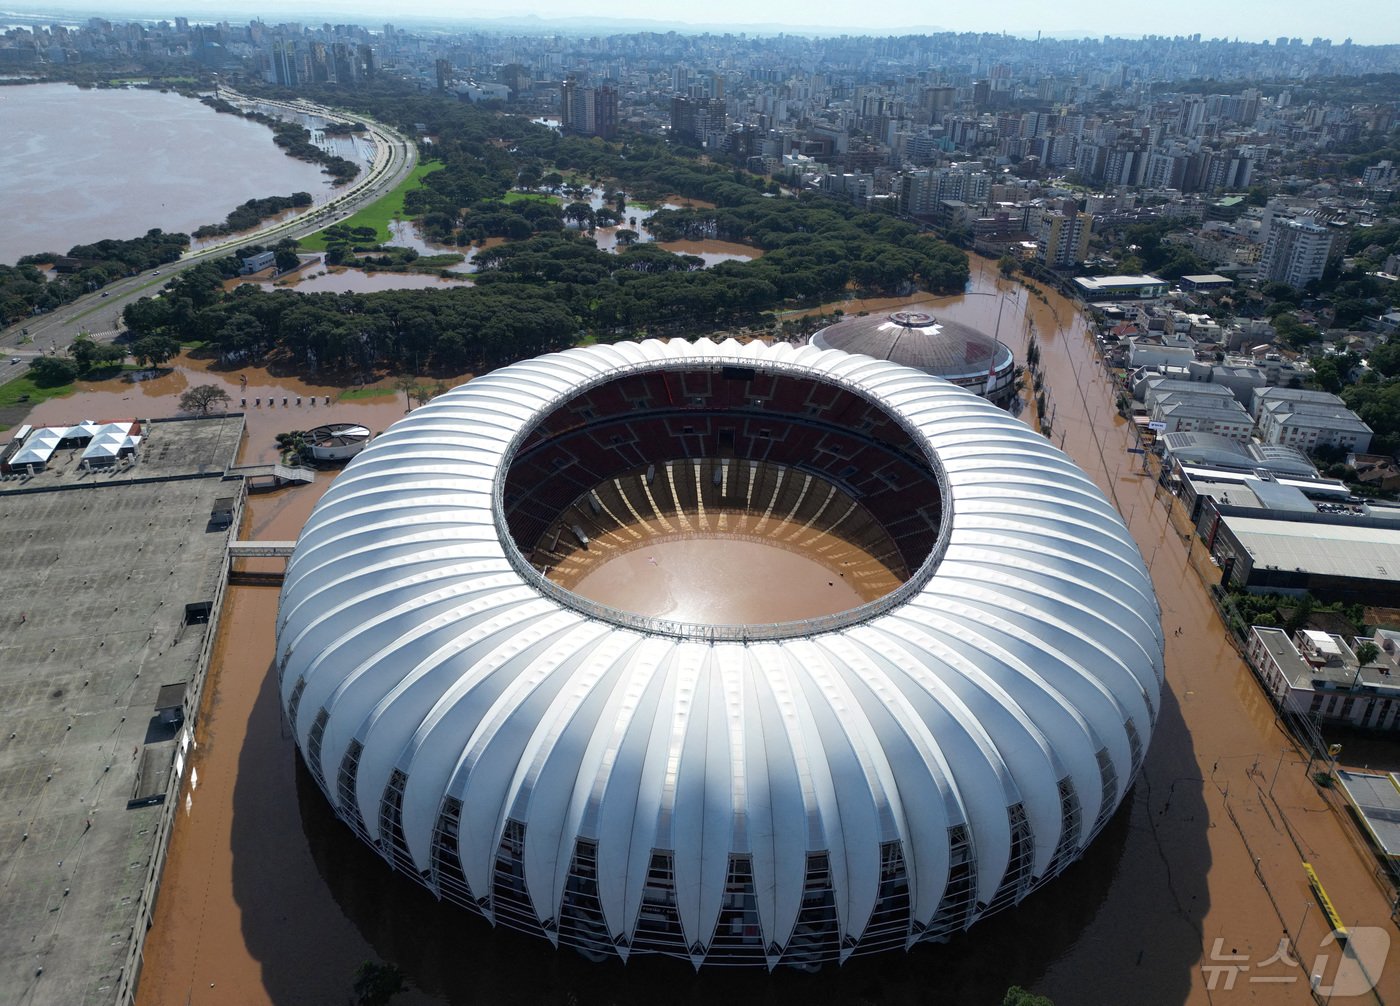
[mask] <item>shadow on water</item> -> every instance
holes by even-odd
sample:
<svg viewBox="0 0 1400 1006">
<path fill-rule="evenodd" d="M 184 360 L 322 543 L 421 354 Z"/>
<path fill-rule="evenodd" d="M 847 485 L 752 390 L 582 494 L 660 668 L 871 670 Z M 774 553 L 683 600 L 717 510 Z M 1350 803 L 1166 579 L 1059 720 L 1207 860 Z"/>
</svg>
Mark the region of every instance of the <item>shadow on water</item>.
<svg viewBox="0 0 1400 1006">
<path fill-rule="evenodd" d="M 486 922 L 435 898 L 364 847 L 334 815 L 295 750 L 277 704 L 275 673 L 268 671 L 252 714 L 234 791 L 232 841 L 234 894 L 242 913 L 242 935 L 249 953 L 260 963 L 268 998 L 279 1006 L 345 1002 L 354 968 L 368 958 L 396 963 L 415 990 L 395 1003 L 648 1005 L 660 1002 L 748 1004 L 997 1004 L 1012 983 L 1035 988 L 1062 1002 L 1182 1003 L 1189 994 L 1192 971 L 1201 956 L 1201 922 L 1207 907 L 1208 821 L 1190 741 L 1173 695 L 1166 693 L 1145 772 L 1119 812 L 1080 861 L 1017 908 L 990 918 L 948 944 L 864 959 L 814 975 L 727 970 L 696 973 L 685 963 L 661 960 L 595 964 L 527 937 L 491 928 Z"/>
</svg>

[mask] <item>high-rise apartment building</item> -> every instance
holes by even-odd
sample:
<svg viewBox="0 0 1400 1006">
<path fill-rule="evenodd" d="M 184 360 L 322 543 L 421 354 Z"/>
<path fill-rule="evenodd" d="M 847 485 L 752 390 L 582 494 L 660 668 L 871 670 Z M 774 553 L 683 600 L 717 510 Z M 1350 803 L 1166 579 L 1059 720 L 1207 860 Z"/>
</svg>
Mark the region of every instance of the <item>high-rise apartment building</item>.
<svg viewBox="0 0 1400 1006">
<path fill-rule="evenodd" d="M 671 135 L 673 140 L 684 143 L 704 143 L 707 134 L 724 129 L 727 121 L 724 103 L 713 99 L 676 96 L 672 100 L 671 123 Z"/>
<path fill-rule="evenodd" d="M 1285 218 L 1274 218 L 1268 221 L 1263 250 L 1258 266 L 1257 277 L 1260 282 L 1282 282 L 1299 289 L 1311 281 L 1321 278 L 1331 260 L 1340 254 L 1345 242 L 1345 231 L 1339 228 L 1333 228 L 1309 221 Z"/>
<path fill-rule="evenodd" d="M 576 77 L 570 75 L 560 85 L 560 113 L 561 127 L 564 131 L 586 136 L 596 135 L 606 139 L 616 136 L 618 116 L 618 97 L 616 89 L 607 85 L 597 88 L 581 86 Z"/>
<path fill-rule="evenodd" d="M 1072 212 L 1045 213 L 1041 223 L 1037 244 L 1037 257 L 1048 266 L 1067 267 L 1082 263 L 1087 256 L 1094 217 L 1088 214 Z"/>
</svg>

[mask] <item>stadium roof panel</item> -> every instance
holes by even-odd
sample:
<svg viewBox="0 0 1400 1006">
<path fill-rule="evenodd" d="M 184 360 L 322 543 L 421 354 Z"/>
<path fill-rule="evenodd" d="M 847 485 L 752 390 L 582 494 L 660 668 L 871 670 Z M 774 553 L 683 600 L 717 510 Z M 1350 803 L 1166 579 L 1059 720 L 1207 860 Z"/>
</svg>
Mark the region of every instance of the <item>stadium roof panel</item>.
<svg viewBox="0 0 1400 1006">
<path fill-rule="evenodd" d="M 1142 760 L 1157 712 L 1163 669 L 1159 610 L 1137 548 L 1118 515 L 1088 477 L 1042 437 L 978 396 L 908 368 L 834 350 L 702 341 L 629 343 L 576 349 L 503 368 L 435 399 L 389 429 L 348 465 L 308 520 L 288 567 L 277 623 L 281 697 L 301 750 L 339 815 L 397 865 L 435 890 L 500 922 L 599 954 L 670 953 L 699 963 L 802 964 L 943 936 L 1013 902 L 1076 858 L 1125 793 Z M 520 554 L 502 521 L 500 485 L 515 446 L 533 423 L 583 388 L 639 371 L 728 365 L 839 382 L 882 404 L 941 467 L 948 515 L 942 544 L 918 576 L 860 617 L 747 635 L 619 619 L 547 582 Z M 731 889 L 750 892 L 753 912 L 732 906 Z"/>
</svg>

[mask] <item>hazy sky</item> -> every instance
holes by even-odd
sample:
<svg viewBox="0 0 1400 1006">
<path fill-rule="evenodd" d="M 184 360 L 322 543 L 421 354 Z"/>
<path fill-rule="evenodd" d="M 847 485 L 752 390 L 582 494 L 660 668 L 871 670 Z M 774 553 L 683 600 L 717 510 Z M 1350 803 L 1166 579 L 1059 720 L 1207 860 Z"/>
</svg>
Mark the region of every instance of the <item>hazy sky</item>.
<svg viewBox="0 0 1400 1006">
<path fill-rule="evenodd" d="M 1349 36 L 1359 43 L 1400 43 L 1400 12 L 1396 0 L 1333 0 L 1327 3 L 1298 0 L 1181 0 L 1147 3 L 1119 0 L 998 0 L 994 3 L 932 3 L 927 0 L 885 0 L 876 4 L 818 2 L 761 4 L 748 0 L 615 0 L 582 4 L 565 0 L 486 0 L 468 3 L 455 0 L 323 0 L 251 0 L 236 8 L 274 18 L 274 11 L 340 11 L 375 24 L 412 15 L 478 17 L 530 14 L 564 17 L 589 16 L 658 19 L 700 24 L 762 23 L 886 31 L 907 27 L 933 27 L 956 31 L 1065 32 L 1090 35 L 1200 34 L 1204 37 L 1238 37 L 1252 42 L 1279 36 L 1328 37 L 1339 43 Z M 193 13 L 202 7 L 226 11 L 236 6 L 225 0 L 148 0 L 151 6 Z"/>
</svg>

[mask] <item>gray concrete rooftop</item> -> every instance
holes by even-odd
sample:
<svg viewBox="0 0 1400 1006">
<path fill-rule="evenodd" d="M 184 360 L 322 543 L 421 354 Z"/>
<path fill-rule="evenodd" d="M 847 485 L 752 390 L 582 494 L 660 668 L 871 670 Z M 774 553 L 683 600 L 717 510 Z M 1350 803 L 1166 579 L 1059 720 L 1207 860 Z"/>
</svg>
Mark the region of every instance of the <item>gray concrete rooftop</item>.
<svg viewBox="0 0 1400 1006">
<path fill-rule="evenodd" d="M 240 418 L 154 424 L 153 456 L 135 468 L 134 478 L 175 477 L 172 481 L 147 482 L 63 472 L 0 485 L 0 708 L 0 806 L 0 990 L 0 1000 L 37 1006 L 114 1003 L 132 939 L 145 930 L 139 902 L 156 845 L 163 808 L 158 805 L 128 808 L 144 766 L 143 790 L 162 789 L 176 747 L 176 727 L 160 723 L 153 713 L 160 686 L 193 678 L 208 625 L 186 623 L 186 604 L 214 598 L 230 530 L 210 530 L 209 517 L 215 498 L 238 493 L 238 483 L 221 477 L 242 435 Z M 183 478 L 202 469 L 207 477 Z"/>
<path fill-rule="evenodd" d="M 195 473 L 223 472 L 233 461 L 243 433 L 243 415 L 237 413 L 203 419 L 142 420 L 140 434 L 143 438 L 136 462 L 91 470 L 79 469 L 78 464 L 83 448 L 56 451 L 45 470 L 32 475 L 16 474 L 0 481 L 0 494 L 22 489 L 41 489 L 180 476 Z"/>
</svg>

